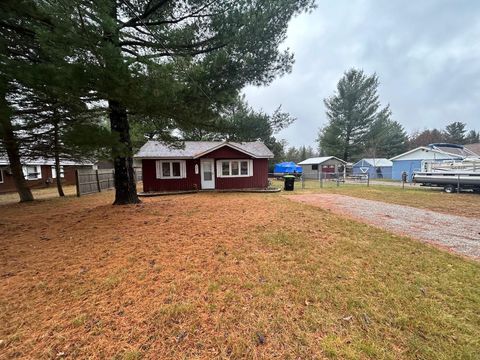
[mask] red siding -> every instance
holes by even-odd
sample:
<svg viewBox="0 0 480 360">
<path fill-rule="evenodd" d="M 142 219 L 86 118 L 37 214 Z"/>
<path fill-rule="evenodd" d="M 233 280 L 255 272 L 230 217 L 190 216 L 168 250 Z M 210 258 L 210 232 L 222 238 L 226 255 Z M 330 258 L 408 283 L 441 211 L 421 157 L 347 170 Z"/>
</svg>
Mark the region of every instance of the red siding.
<svg viewBox="0 0 480 360">
<path fill-rule="evenodd" d="M 46 188 L 51 186 L 55 186 L 56 179 L 50 179 L 53 182 L 47 183 L 47 179 L 52 177 L 51 165 L 42 165 L 41 168 L 42 178 L 37 180 L 26 180 L 27 186 L 32 189 L 42 188 Z M 6 168 L 2 168 L 4 182 L 0 184 L 0 193 L 16 192 L 16 189 L 12 175 L 7 173 Z M 76 166 L 64 166 L 64 178 L 62 178 L 62 184 L 67 185 L 74 185 L 76 181 L 75 174 Z"/>
<path fill-rule="evenodd" d="M 253 176 L 249 177 L 242 177 L 220 178 L 216 176 L 217 161 L 223 159 L 251 159 L 251 157 L 234 149 L 225 146 L 222 148 L 209 153 L 203 156 L 203 158 L 215 159 L 215 189 L 235 189 L 266 188 L 268 185 L 268 159 L 253 159 Z M 157 191 L 176 191 L 201 189 L 201 174 L 195 174 L 195 166 L 197 163 L 200 171 L 200 159 L 190 160 L 186 160 L 187 179 L 156 179 L 156 159 L 142 159 L 143 180 L 144 192 Z"/>
<path fill-rule="evenodd" d="M 186 160 L 186 167 L 187 177 L 183 179 L 156 179 L 156 160 L 152 159 L 144 159 L 142 162 L 142 166 L 143 188 L 145 192 L 158 191 L 176 191 L 200 189 L 201 185 L 200 173 L 195 175 L 195 165 L 198 164 L 200 170 L 200 160 Z"/>
</svg>

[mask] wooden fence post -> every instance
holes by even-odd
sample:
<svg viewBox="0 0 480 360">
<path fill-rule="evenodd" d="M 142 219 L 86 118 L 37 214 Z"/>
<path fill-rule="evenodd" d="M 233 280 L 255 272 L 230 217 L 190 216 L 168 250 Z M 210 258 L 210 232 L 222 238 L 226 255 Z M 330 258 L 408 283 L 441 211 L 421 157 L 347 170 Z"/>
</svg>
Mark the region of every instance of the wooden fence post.
<svg viewBox="0 0 480 360">
<path fill-rule="evenodd" d="M 78 169 L 75 170 L 76 186 L 76 192 L 77 197 L 80 197 L 81 193 L 80 195 L 80 191 L 79 174 Z"/>
<path fill-rule="evenodd" d="M 98 190 L 98 192 L 101 192 L 101 186 L 99 176 L 99 172 L 97 168 L 96 171 L 96 178 Z"/>
</svg>

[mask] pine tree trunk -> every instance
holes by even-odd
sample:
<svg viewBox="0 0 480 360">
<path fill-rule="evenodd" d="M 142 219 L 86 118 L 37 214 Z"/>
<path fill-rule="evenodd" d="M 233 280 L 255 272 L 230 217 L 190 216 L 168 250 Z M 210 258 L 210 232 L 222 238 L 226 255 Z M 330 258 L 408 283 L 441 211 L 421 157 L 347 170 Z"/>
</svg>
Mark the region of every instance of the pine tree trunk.
<svg viewBox="0 0 480 360">
<path fill-rule="evenodd" d="M 111 128 L 112 132 L 118 134 L 119 141 L 119 145 L 113 148 L 114 165 L 115 175 L 114 173 L 115 187 L 115 198 L 114 205 L 120 205 L 140 203 L 137 193 L 133 166 L 132 149 L 126 108 L 115 100 L 109 100 L 110 120 Z"/>
<path fill-rule="evenodd" d="M 58 193 L 60 197 L 65 197 L 64 193 L 63 188 L 61 181 L 61 168 L 60 164 L 59 147 L 59 145 L 58 122 L 56 120 L 54 123 L 54 150 L 56 178 L 56 184 Z"/>
<path fill-rule="evenodd" d="M 2 128 L 0 132 L 3 136 L 3 142 L 9 161 L 11 171 L 16 189 L 20 198 L 20 202 L 28 202 L 34 200 L 31 190 L 27 186 L 22 169 L 21 159 L 20 158 L 18 142 L 15 136 L 11 122 L 9 118 L 0 119 Z"/>
<path fill-rule="evenodd" d="M 112 133 L 118 135 L 118 145 L 114 145 L 112 149 L 112 153 L 114 161 L 115 198 L 114 205 L 123 205 L 140 203 L 137 193 L 133 166 L 132 147 L 129 129 L 129 125 L 126 107 L 117 99 L 108 99 L 110 124 Z M 107 57 L 106 66 L 111 70 L 119 66 L 124 66 L 121 56 L 121 49 L 119 45 L 119 36 L 118 29 L 112 31 L 112 28 L 106 28 L 104 34 L 106 41 L 116 48 L 118 59 Z M 110 16 L 116 21 L 118 21 L 117 4 L 115 1 L 110 1 Z"/>
</svg>

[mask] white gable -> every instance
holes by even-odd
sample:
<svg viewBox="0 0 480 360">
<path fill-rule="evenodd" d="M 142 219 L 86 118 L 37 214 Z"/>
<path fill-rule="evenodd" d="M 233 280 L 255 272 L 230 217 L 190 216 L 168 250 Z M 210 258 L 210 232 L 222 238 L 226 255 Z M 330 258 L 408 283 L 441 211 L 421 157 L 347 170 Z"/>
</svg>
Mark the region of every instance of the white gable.
<svg viewBox="0 0 480 360">
<path fill-rule="evenodd" d="M 456 158 L 463 158 L 457 155 L 447 153 L 424 147 L 420 147 L 415 149 L 414 149 L 407 152 L 399 155 L 391 159 L 392 161 L 399 160 L 440 160 Z"/>
</svg>

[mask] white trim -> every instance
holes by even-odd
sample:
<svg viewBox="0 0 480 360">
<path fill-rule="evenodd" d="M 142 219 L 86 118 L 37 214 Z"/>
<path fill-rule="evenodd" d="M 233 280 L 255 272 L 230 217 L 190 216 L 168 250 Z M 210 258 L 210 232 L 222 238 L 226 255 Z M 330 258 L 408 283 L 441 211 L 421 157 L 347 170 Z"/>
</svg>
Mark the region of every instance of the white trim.
<svg viewBox="0 0 480 360">
<path fill-rule="evenodd" d="M 322 164 L 327 161 L 334 159 L 344 164 L 348 163 L 347 162 L 341 159 L 334 156 L 330 156 L 326 157 L 323 157 L 309 158 L 298 163 L 297 165 L 318 165 Z"/>
<path fill-rule="evenodd" d="M 217 177 L 222 178 L 228 178 L 245 177 L 249 177 L 253 176 L 253 160 L 249 159 L 221 159 L 217 160 Z M 232 162 L 238 162 L 238 175 L 232 175 Z M 223 171 L 223 165 L 221 165 L 225 162 L 229 162 L 229 175 L 224 175 L 222 169 Z M 242 175 L 241 172 L 241 163 L 243 162 L 247 162 L 247 174 Z"/>
<path fill-rule="evenodd" d="M 3 183 L 4 183 L 4 176 L 3 171 L 4 170 L 0 169 L 0 184 Z"/>
<path fill-rule="evenodd" d="M 52 179 L 55 179 L 57 177 L 56 174 L 56 169 L 54 164 L 53 166 L 51 166 Z M 65 176 L 64 166 L 62 164 L 60 167 L 60 177 L 62 178 L 66 177 Z"/>
<path fill-rule="evenodd" d="M 30 181 L 31 180 L 38 180 L 42 178 L 42 172 L 41 165 L 26 165 L 22 166 L 22 169 L 25 179 Z M 31 178 L 29 177 L 28 168 L 36 167 L 34 168 L 36 168 L 34 173 L 31 174 L 37 174 L 36 177 L 37 178 Z"/>
<path fill-rule="evenodd" d="M 215 189 L 215 159 L 211 158 L 202 158 L 204 159 L 200 159 L 200 164 L 201 188 L 204 189 Z M 211 180 L 205 180 L 204 177 L 204 164 L 208 162 L 211 166 L 211 176 L 212 176 Z M 198 164 L 194 165 L 198 167 Z"/>
<path fill-rule="evenodd" d="M 462 155 L 450 153 L 442 150 L 421 146 L 419 147 L 418 147 L 398 155 L 389 159 L 390 161 L 397 160 L 400 158 L 420 150 L 424 150 L 425 151 L 443 155 L 451 156 L 453 158 L 457 158 L 459 159 L 464 157 Z M 419 159 L 407 159 L 410 160 L 422 160 L 421 158 Z"/>
<path fill-rule="evenodd" d="M 166 161 L 162 160 L 157 160 L 156 163 L 156 178 L 159 179 L 179 179 L 186 178 L 186 161 L 184 160 L 170 160 Z M 167 176 L 163 176 L 162 167 L 164 163 L 169 164 L 169 171 L 170 175 L 172 175 L 173 171 L 173 167 L 172 163 L 179 163 L 180 165 L 180 176 Z"/>
</svg>

